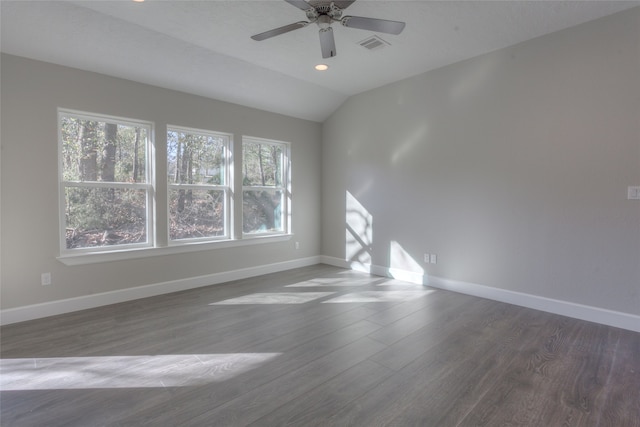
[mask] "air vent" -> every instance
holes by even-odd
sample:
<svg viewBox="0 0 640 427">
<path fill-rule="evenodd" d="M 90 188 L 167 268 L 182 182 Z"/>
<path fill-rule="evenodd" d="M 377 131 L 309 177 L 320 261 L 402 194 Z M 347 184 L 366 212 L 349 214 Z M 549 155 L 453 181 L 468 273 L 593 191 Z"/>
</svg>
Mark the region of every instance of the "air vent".
<svg viewBox="0 0 640 427">
<path fill-rule="evenodd" d="M 366 39 L 359 42 L 361 46 L 369 50 L 378 50 L 391 45 L 389 43 L 379 37 L 374 35 Z"/>
</svg>

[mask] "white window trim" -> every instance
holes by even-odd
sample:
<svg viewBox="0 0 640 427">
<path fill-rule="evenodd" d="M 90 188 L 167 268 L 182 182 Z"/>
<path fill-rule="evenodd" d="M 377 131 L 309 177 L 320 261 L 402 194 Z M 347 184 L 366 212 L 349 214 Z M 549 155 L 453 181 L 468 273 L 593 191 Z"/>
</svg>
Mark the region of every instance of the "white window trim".
<svg viewBox="0 0 640 427">
<path fill-rule="evenodd" d="M 281 234 L 277 235 L 262 235 L 244 239 L 236 239 L 202 242 L 193 242 L 189 244 L 149 248 L 127 248 L 122 250 L 86 252 L 78 254 L 64 255 L 57 257 L 59 261 L 68 266 L 82 265 L 115 261 L 145 258 L 159 256 L 174 255 L 195 252 L 254 245 L 259 244 L 274 243 L 288 241 L 293 238 L 293 234 Z"/>
<path fill-rule="evenodd" d="M 202 129 L 171 125 L 167 124 L 166 128 L 167 132 L 174 131 L 204 135 L 215 137 L 221 137 L 226 139 L 225 152 L 225 172 L 224 170 L 225 185 L 189 184 L 173 184 L 169 182 L 167 176 L 167 204 L 166 208 L 167 222 L 166 237 L 167 235 L 168 246 L 175 246 L 198 245 L 202 243 L 229 241 L 233 239 L 233 206 L 231 194 L 233 193 L 233 134 L 226 133 Z M 221 236 L 214 236 L 198 238 L 180 239 L 170 239 L 170 232 L 169 191 L 173 189 L 178 189 L 180 188 L 199 190 L 219 190 L 224 191 L 224 200 L 225 204 L 224 217 L 224 223 L 225 233 Z M 165 162 L 168 163 L 168 158 L 165 158 Z"/>
<path fill-rule="evenodd" d="M 283 155 L 282 176 L 285 181 L 281 187 L 261 186 L 242 186 L 241 191 L 241 206 L 244 206 L 243 199 L 244 195 L 244 191 L 259 190 L 280 190 L 284 193 L 283 197 L 282 222 L 282 231 L 273 231 L 250 233 L 246 233 L 242 230 L 242 238 L 248 240 L 256 239 L 261 237 L 291 235 L 291 177 L 290 173 L 291 167 L 291 144 L 288 142 L 242 135 L 242 148 L 244 151 L 244 143 L 254 143 L 266 145 L 273 145 L 283 147 Z"/>
<path fill-rule="evenodd" d="M 199 132 L 228 137 L 227 156 L 228 154 L 227 183 L 226 187 L 225 196 L 229 207 L 226 211 L 225 224 L 228 236 L 218 236 L 210 238 L 170 240 L 167 223 L 166 236 L 157 236 L 158 230 L 155 226 L 157 208 L 155 204 L 157 187 L 156 168 L 156 141 L 155 137 L 156 125 L 152 122 L 97 113 L 93 113 L 63 108 L 58 108 L 58 150 L 59 228 L 60 252 L 57 258 L 60 262 L 68 266 L 81 265 L 188 253 L 254 245 L 290 241 L 294 236 L 291 231 L 291 178 L 290 143 L 255 137 L 243 136 L 243 141 L 284 146 L 283 173 L 286 183 L 284 187 L 265 187 L 270 190 L 280 189 L 285 192 L 284 200 L 286 212 L 283 216 L 283 232 L 242 233 L 241 228 L 238 236 L 234 220 L 234 204 L 242 203 L 242 189 L 247 188 L 265 188 L 263 187 L 239 187 L 240 194 L 238 198 L 233 180 L 234 153 L 233 134 L 169 125 L 165 129 Z M 62 115 L 72 115 L 81 119 L 101 121 L 111 121 L 126 125 L 146 127 L 148 133 L 146 175 L 147 183 L 65 182 L 63 173 L 62 138 L 60 122 Z M 147 243 L 66 249 L 66 232 L 64 187 L 68 184 L 79 187 L 104 188 L 135 188 L 147 190 Z M 190 184 L 172 184 L 181 187 L 185 186 L 198 187 Z M 166 209 L 168 221 L 169 215 L 169 207 L 167 203 Z M 167 194 L 172 185 L 167 182 Z M 158 246 L 164 238 L 168 242 Z M 166 156 L 159 161 L 167 162 Z"/>
<path fill-rule="evenodd" d="M 154 123 L 146 121 L 102 114 L 90 113 L 68 109 L 58 108 L 57 120 L 58 132 L 58 160 L 59 230 L 60 258 L 88 254 L 114 252 L 122 250 L 135 250 L 152 248 L 155 244 L 155 231 L 152 225 L 155 221 L 155 182 Z M 61 120 L 63 116 L 72 116 L 84 120 L 92 120 L 105 122 L 109 121 L 130 126 L 147 128 L 147 140 L 146 145 L 145 183 L 104 182 L 84 181 L 64 181 L 63 149 Z M 122 245 L 113 245 L 98 247 L 66 249 L 65 189 L 69 187 L 74 188 L 106 188 L 139 189 L 146 191 L 146 202 L 147 206 L 145 223 L 147 242 L 143 243 Z"/>
</svg>

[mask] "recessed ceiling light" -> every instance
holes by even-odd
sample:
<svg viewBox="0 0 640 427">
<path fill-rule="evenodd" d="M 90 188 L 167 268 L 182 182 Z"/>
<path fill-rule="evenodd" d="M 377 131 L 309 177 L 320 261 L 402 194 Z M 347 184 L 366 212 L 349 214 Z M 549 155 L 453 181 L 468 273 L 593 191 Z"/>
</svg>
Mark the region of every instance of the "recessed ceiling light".
<svg viewBox="0 0 640 427">
<path fill-rule="evenodd" d="M 328 70 L 329 66 L 325 64 L 319 64 L 314 67 L 314 68 L 319 71 L 324 71 Z"/>
<path fill-rule="evenodd" d="M 132 0 L 135 2 L 143 2 L 146 0 Z"/>
</svg>

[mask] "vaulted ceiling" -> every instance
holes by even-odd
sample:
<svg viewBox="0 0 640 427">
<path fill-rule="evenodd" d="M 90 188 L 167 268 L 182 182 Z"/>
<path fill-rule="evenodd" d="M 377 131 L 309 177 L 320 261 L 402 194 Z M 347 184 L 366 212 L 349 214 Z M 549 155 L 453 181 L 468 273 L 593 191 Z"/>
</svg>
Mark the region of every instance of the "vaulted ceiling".
<svg viewBox="0 0 640 427">
<path fill-rule="evenodd" d="M 451 1 L 356 0 L 343 14 L 404 21 L 407 28 L 398 36 L 345 27 L 338 23 L 333 24 L 338 56 L 322 59 L 317 25 L 312 25 L 259 42 L 251 39 L 251 35 L 306 19 L 303 11 L 282 0 L 227 1 L 151 0 L 143 1 L 21 1 L 1 0 L 1 46 L 2 52 L 101 73 L 310 120 L 322 122 L 350 96 L 417 74 L 640 5 L 640 1 Z M 389 44 L 381 49 L 369 50 L 359 44 L 375 34 Z M 313 67 L 321 62 L 330 66 L 329 70 L 319 73 Z"/>
</svg>

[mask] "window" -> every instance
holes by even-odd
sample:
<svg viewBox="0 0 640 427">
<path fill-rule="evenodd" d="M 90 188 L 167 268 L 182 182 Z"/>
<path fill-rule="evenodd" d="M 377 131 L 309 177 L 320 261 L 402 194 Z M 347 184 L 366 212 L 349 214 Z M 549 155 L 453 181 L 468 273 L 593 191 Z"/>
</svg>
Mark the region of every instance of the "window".
<svg viewBox="0 0 640 427">
<path fill-rule="evenodd" d="M 122 247 L 145 247 L 154 245 L 151 226 L 153 215 L 153 199 L 151 141 L 151 123 L 59 110 L 59 133 L 61 248 L 62 252 L 73 250 L 111 250 Z"/>
<path fill-rule="evenodd" d="M 231 215 L 229 210 L 230 186 L 230 135 L 206 131 L 174 127 L 169 127 L 167 134 L 167 156 L 169 219 L 169 239 L 174 242 L 178 241 L 187 242 L 193 239 L 203 240 L 226 239 L 230 238 L 229 223 Z"/>
<path fill-rule="evenodd" d="M 250 235 L 283 234 L 289 231 L 289 145 L 281 142 L 245 137 L 243 141 L 243 151 L 242 155 L 243 163 L 243 234 Z"/>
<path fill-rule="evenodd" d="M 233 139 L 231 134 L 167 125 L 166 153 L 162 150 L 155 151 L 153 123 L 142 121 L 69 110 L 58 109 L 59 155 L 60 260 L 68 265 L 74 265 L 164 254 L 183 253 L 213 248 L 240 246 L 288 239 L 290 230 L 290 147 L 288 143 L 245 136 L 242 143 L 243 182 L 233 180 Z M 156 181 L 156 162 L 166 163 L 166 181 Z M 233 211 L 234 206 L 242 206 L 242 225 L 232 220 L 241 213 Z M 157 210 L 156 200 L 162 200 L 164 207 Z M 251 239 L 270 235 L 270 239 Z"/>
</svg>

